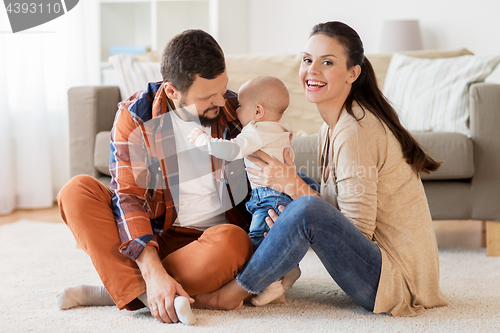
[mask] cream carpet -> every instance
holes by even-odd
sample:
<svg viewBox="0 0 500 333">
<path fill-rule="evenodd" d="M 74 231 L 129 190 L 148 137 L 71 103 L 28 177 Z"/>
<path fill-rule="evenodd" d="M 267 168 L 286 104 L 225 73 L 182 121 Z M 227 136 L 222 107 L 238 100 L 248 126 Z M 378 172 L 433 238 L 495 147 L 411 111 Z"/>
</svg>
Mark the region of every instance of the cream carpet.
<svg viewBox="0 0 500 333">
<path fill-rule="evenodd" d="M 10 224 L 0 226 L 0 332 L 166 332 L 356 332 L 500 332 L 500 258 L 486 257 L 485 250 L 457 249 L 440 249 L 441 275 L 441 289 L 451 305 L 428 310 L 420 316 L 411 318 L 395 318 L 391 316 L 370 313 L 353 303 L 334 283 L 313 252 L 309 252 L 301 263 L 303 274 L 292 289 L 288 290 L 286 303 L 258 308 L 248 305 L 237 311 L 194 310 L 198 320 L 196 326 L 188 327 L 181 324 L 164 325 L 158 322 L 146 311 L 120 311 L 113 307 L 81 307 L 64 311 L 57 309 L 55 305 L 55 295 L 64 287 L 76 284 L 100 284 L 99 279 L 89 259 L 81 249 L 76 248 L 72 235 L 64 224 L 37 222 L 23 220 Z"/>
</svg>

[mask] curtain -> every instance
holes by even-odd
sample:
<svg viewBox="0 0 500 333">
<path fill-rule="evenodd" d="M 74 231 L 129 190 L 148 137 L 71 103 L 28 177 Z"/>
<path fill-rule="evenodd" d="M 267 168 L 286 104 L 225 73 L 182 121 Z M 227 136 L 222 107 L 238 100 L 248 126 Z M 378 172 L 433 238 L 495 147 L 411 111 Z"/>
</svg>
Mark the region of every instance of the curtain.
<svg viewBox="0 0 500 333">
<path fill-rule="evenodd" d="M 39 208 L 52 206 L 59 190 L 69 179 L 69 155 L 67 91 L 71 86 L 99 84 L 99 67 L 97 46 L 92 37 L 96 35 L 95 1 L 80 1 L 75 8 L 58 18 L 52 21 L 24 32 L 12 34 L 6 12 L 0 10 L 0 198 L 0 214 L 6 214 L 18 208 Z"/>
</svg>

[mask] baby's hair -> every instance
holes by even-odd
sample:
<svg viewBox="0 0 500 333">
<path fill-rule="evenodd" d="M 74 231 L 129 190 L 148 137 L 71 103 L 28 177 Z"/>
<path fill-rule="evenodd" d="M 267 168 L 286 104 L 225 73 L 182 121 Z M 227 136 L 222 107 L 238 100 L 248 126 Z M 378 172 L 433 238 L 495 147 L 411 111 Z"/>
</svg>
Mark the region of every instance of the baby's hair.
<svg viewBox="0 0 500 333">
<path fill-rule="evenodd" d="M 253 89 L 247 90 L 250 98 L 256 104 L 262 104 L 267 110 L 280 116 L 280 117 L 287 108 L 289 104 L 289 93 L 284 83 L 279 79 L 273 76 L 265 75 L 267 76 L 260 76 L 250 80 L 248 84 Z"/>
</svg>

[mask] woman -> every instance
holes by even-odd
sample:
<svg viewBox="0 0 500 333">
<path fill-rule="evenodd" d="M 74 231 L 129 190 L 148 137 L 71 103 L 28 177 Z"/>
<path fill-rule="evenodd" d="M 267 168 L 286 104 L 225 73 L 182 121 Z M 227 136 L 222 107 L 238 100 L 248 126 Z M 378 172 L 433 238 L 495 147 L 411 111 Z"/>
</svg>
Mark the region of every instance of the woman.
<svg viewBox="0 0 500 333">
<path fill-rule="evenodd" d="M 329 22 L 315 26 L 305 47 L 299 75 L 308 101 L 315 103 L 325 123 L 319 131 L 319 159 L 322 178 L 320 194 L 316 193 L 297 175 L 287 153 L 283 164 L 261 152 L 251 161 L 263 169 L 248 171 L 262 179 L 258 183 L 284 192 L 294 199 L 278 217 L 272 211 L 268 220 L 271 230 L 247 265 L 235 280 L 213 293 L 199 296 L 193 305 L 197 307 L 234 308 L 250 293 L 258 294 L 298 264 L 310 247 L 314 250 L 335 282 L 358 304 L 376 313 L 389 313 L 395 316 L 415 316 L 428 308 L 447 304 L 439 288 L 439 270 L 438 251 L 426 197 L 418 171 L 429 173 L 438 169 L 440 164 L 425 154 L 419 145 L 400 123 L 396 113 L 378 89 L 373 68 L 364 55 L 363 45 L 357 33 L 351 27 L 339 22 Z"/>
</svg>

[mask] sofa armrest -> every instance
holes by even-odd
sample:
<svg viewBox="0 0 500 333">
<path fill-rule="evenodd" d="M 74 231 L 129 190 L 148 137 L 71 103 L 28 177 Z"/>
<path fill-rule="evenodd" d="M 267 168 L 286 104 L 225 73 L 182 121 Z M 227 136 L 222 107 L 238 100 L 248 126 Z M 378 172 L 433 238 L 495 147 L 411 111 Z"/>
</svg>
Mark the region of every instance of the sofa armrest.
<svg viewBox="0 0 500 333">
<path fill-rule="evenodd" d="M 118 86 L 87 86 L 83 87 L 74 87 L 69 89 L 68 94 L 69 122 L 70 150 L 70 173 L 71 177 L 80 174 L 86 174 L 97 178 L 101 176 L 94 166 L 94 150 L 96 134 L 101 131 L 107 131 L 111 130 L 117 109 L 117 105 L 121 100 Z"/>
<path fill-rule="evenodd" d="M 477 83 L 470 86 L 470 131 L 474 146 L 474 165 L 475 171 L 472 180 L 472 219 L 479 220 L 500 221 L 500 105 L 500 84 L 486 83 Z"/>
</svg>

